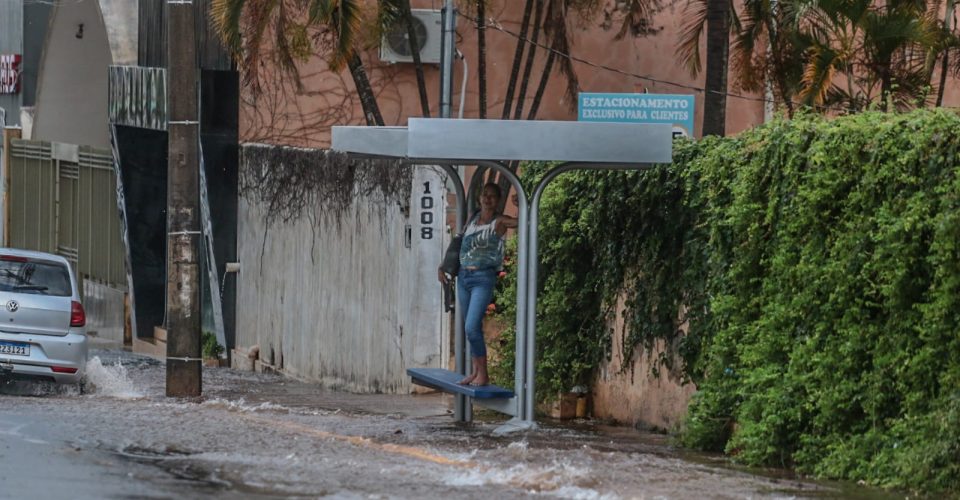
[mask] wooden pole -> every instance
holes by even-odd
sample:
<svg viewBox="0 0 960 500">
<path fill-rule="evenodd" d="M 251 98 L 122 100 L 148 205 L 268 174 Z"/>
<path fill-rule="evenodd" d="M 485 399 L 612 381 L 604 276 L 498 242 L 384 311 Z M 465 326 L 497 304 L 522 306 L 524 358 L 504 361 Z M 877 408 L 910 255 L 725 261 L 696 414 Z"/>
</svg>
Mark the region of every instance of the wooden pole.
<svg viewBox="0 0 960 500">
<path fill-rule="evenodd" d="M 201 328 L 199 250 L 200 235 L 199 178 L 198 63 L 196 53 L 195 8 L 192 0 L 167 0 L 167 75 L 168 115 L 167 272 L 166 319 L 167 334 L 166 395 L 174 397 L 200 396 L 201 392 L 201 355 L 200 332 Z"/>
</svg>

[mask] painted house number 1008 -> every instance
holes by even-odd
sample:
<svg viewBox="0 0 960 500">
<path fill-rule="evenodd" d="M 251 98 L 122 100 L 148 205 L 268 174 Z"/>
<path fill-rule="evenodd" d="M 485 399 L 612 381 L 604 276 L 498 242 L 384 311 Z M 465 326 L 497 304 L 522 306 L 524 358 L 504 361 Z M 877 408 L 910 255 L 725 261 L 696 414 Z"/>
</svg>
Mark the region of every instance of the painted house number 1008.
<svg viewBox="0 0 960 500">
<path fill-rule="evenodd" d="M 434 200 L 431 195 L 430 188 L 430 182 L 424 182 L 424 192 L 420 202 L 421 213 L 420 211 L 421 234 L 421 238 L 428 240 L 433 238 L 433 230 L 432 226 L 434 215 L 432 211 L 434 204 Z"/>
</svg>

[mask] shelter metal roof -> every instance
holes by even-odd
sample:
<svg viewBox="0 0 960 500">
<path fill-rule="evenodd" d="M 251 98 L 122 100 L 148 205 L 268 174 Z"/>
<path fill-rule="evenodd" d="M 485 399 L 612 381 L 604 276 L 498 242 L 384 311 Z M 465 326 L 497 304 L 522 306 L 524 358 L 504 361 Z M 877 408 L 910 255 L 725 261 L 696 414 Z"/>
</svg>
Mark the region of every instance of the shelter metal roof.
<svg viewBox="0 0 960 500">
<path fill-rule="evenodd" d="M 614 123 L 561 121 L 534 121 L 463 119 L 410 118 L 406 127 L 334 126 L 332 133 L 332 149 L 358 154 L 400 158 L 450 160 L 520 160 L 607 163 L 669 163 L 672 159 L 672 126 L 667 124 Z"/>
</svg>

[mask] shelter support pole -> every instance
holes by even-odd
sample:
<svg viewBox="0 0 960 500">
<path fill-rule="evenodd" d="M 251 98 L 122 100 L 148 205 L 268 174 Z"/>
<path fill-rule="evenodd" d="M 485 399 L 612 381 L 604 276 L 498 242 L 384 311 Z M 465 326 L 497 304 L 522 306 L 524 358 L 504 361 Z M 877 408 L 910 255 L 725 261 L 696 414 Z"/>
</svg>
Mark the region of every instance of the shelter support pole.
<svg viewBox="0 0 960 500">
<path fill-rule="evenodd" d="M 561 164 L 548 172 L 538 184 L 531 198 L 529 221 L 529 241 L 527 249 L 529 264 L 527 268 L 526 287 L 526 356 L 525 365 L 527 370 L 523 377 L 527 380 L 528 386 L 523 398 L 524 414 L 532 420 L 535 400 L 535 380 L 536 322 L 537 292 L 538 288 L 537 277 L 539 261 L 538 252 L 538 220 L 540 200 L 545 189 L 556 177 L 563 173 L 574 170 L 641 170 L 650 168 L 650 165 L 632 164 L 603 164 L 580 162 L 570 162 Z M 518 285 L 518 297 L 521 296 Z M 519 348 L 517 365 L 519 365 Z"/>
<path fill-rule="evenodd" d="M 504 164 L 494 161 L 483 160 L 474 162 L 478 165 L 494 169 L 507 178 L 516 192 L 519 200 L 518 209 L 518 228 L 517 307 L 516 319 L 515 382 L 514 391 L 517 403 L 517 411 L 514 420 L 530 425 L 533 421 L 533 414 L 525 412 L 524 403 L 531 380 L 527 380 L 524 376 L 527 372 L 525 364 L 529 359 L 531 353 L 526 352 L 528 344 L 525 326 L 527 306 L 523 299 L 527 294 L 527 276 L 528 258 L 526 250 L 528 231 L 528 208 L 527 197 L 517 176 Z"/>
<path fill-rule="evenodd" d="M 455 304 L 454 311 L 454 333 L 455 371 L 461 375 L 467 375 L 467 362 L 465 348 L 464 328 L 462 308 Z M 464 186 L 456 168 L 450 165 L 443 164 L 442 168 L 448 175 L 454 186 L 456 197 L 456 214 L 455 229 L 457 234 L 463 231 L 466 215 L 466 203 Z M 472 407 L 469 398 L 461 394 L 456 394 L 454 404 L 454 416 L 457 422 L 467 422 L 471 420 L 472 414 Z"/>
</svg>

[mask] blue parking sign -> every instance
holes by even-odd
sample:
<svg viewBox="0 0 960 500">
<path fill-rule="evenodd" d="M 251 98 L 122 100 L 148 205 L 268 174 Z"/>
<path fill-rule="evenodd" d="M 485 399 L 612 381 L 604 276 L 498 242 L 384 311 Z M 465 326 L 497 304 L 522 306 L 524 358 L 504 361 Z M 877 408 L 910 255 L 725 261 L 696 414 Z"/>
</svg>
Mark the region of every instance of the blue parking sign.
<svg viewBox="0 0 960 500">
<path fill-rule="evenodd" d="M 578 121 L 648 123 L 668 123 L 673 125 L 674 137 L 680 136 L 693 137 L 695 96 L 691 95 L 679 95 L 636 93 L 580 93 L 578 101 Z"/>
</svg>

